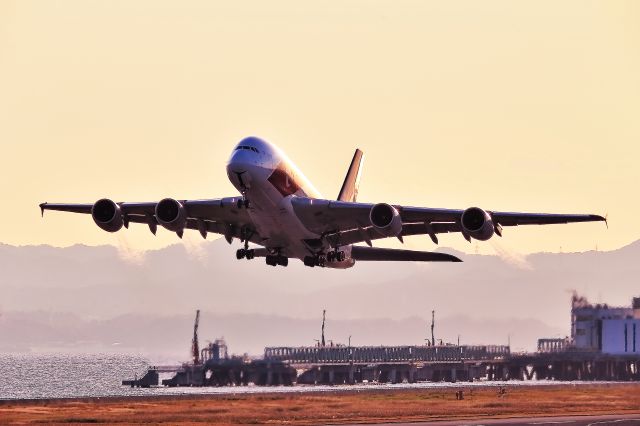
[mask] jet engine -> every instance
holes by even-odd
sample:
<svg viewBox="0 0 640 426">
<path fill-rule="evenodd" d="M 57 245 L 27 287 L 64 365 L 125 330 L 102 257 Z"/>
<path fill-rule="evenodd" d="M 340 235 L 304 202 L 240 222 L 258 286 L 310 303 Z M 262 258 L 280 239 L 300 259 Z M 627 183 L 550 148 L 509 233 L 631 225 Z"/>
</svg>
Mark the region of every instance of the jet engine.
<svg viewBox="0 0 640 426">
<path fill-rule="evenodd" d="M 378 203 L 373 206 L 370 211 L 369 218 L 371 223 L 376 230 L 383 235 L 391 237 L 400 235 L 402 228 L 402 221 L 398 212 L 397 209 L 390 205 L 385 203 Z"/>
<path fill-rule="evenodd" d="M 92 217 L 97 226 L 108 232 L 117 232 L 123 227 L 124 221 L 122 213 L 119 205 L 113 201 L 105 198 L 97 201 L 93 206 L 91 212 Z"/>
<path fill-rule="evenodd" d="M 187 219 L 187 214 L 183 206 L 180 202 L 170 198 L 166 198 L 157 203 L 155 210 L 155 215 L 159 224 L 168 230 L 175 232 L 181 235 L 186 225 Z"/>
<path fill-rule="evenodd" d="M 495 231 L 494 224 L 489 214 L 485 211 L 477 207 L 471 207 L 464 211 L 461 218 L 461 223 L 463 230 L 468 236 L 481 241 L 489 240 L 493 235 Z"/>
</svg>

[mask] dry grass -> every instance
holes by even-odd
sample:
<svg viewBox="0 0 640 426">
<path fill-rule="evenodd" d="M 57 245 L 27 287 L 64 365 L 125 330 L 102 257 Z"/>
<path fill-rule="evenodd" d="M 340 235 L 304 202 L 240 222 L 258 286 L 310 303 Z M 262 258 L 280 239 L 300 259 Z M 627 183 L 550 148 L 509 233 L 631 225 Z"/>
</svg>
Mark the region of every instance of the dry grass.
<svg viewBox="0 0 640 426">
<path fill-rule="evenodd" d="M 300 424 L 411 421 L 442 419 L 570 414 L 598 414 L 632 412 L 640 412 L 640 384 L 536 387 L 509 387 L 506 395 L 501 396 L 491 387 L 467 390 L 463 402 L 455 399 L 455 389 L 437 390 L 397 390 L 354 393 L 350 392 L 306 395 L 295 394 L 275 395 L 165 397 L 137 399 L 95 399 L 64 401 L 21 401 L 0 403 L 0 423 L 54 423 L 109 423 L 194 424 L 198 423 L 221 424 Z"/>
</svg>

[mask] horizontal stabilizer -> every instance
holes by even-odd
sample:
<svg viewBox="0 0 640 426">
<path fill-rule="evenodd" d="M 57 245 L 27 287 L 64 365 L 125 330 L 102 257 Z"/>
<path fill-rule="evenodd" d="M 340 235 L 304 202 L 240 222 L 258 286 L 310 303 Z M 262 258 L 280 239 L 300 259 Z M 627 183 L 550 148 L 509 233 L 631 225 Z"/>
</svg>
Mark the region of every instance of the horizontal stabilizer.
<svg viewBox="0 0 640 426">
<path fill-rule="evenodd" d="M 351 257 L 357 261 L 405 261 L 428 262 L 462 262 L 462 260 L 452 255 L 436 252 L 426 252 L 406 250 L 356 246 L 352 246 Z"/>
</svg>

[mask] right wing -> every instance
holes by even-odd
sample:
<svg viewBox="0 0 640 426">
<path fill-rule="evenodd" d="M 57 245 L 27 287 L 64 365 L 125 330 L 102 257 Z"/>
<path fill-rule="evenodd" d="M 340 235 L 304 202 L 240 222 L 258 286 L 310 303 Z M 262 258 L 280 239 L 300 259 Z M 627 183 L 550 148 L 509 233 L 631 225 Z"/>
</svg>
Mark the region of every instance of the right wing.
<svg viewBox="0 0 640 426">
<path fill-rule="evenodd" d="M 298 197 L 291 200 L 294 210 L 301 221 L 308 229 L 322 236 L 333 245 L 344 245 L 365 242 L 370 245 L 372 240 L 389 237 L 378 233 L 371 225 L 369 215 L 375 204 L 315 199 Z M 461 217 L 466 210 L 403 206 L 393 206 L 399 213 L 402 223 L 402 230 L 398 237 L 424 234 L 429 236 L 437 244 L 436 234 L 442 233 L 459 232 L 464 234 L 461 224 Z M 487 211 L 499 231 L 504 226 L 560 224 L 569 223 L 599 221 L 607 221 L 602 216 L 586 214 L 566 214 L 520 213 Z"/>
<path fill-rule="evenodd" d="M 198 230 L 205 239 L 207 232 L 211 232 L 223 235 L 230 243 L 233 238 L 246 239 L 257 244 L 263 243 L 263 239 L 258 235 L 252 222 L 245 208 L 238 208 L 238 201 L 241 197 L 226 197 L 228 198 L 201 200 L 178 200 L 183 206 L 187 216 L 185 229 Z M 125 228 L 130 223 L 139 223 L 146 224 L 155 235 L 158 223 L 155 213 L 157 202 L 118 202 L 123 219 Z M 91 215 L 94 204 L 43 203 L 39 205 L 43 214 L 45 210 L 60 211 L 87 214 Z"/>
</svg>

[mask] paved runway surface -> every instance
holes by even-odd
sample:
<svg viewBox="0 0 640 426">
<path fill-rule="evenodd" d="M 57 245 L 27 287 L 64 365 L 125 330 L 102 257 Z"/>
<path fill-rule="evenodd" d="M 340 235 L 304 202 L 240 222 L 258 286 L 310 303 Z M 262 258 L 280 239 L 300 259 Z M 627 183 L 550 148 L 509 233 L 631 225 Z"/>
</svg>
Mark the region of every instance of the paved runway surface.
<svg viewBox="0 0 640 426">
<path fill-rule="evenodd" d="M 630 414 L 626 415 L 579 416 L 545 417 L 538 417 L 499 419 L 469 420 L 440 421 L 428 422 L 404 423 L 393 423 L 375 424 L 378 426 L 382 425 L 389 426 L 420 426 L 427 425 L 450 426 L 469 426 L 500 425 L 504 426 L 508 425 L 529 426 L 556 425 L 579 426 L 603 425 L 626 426 L 640 426 L 640 414 Z"/>
</svg>

